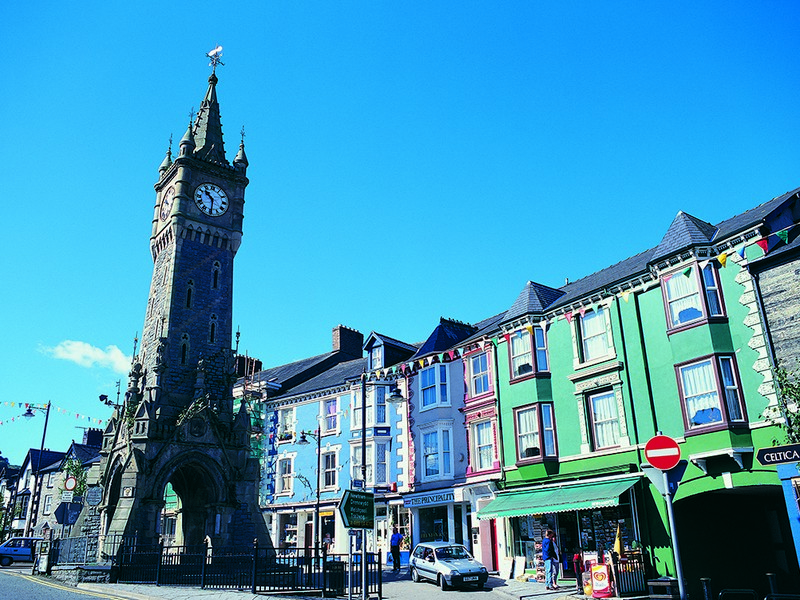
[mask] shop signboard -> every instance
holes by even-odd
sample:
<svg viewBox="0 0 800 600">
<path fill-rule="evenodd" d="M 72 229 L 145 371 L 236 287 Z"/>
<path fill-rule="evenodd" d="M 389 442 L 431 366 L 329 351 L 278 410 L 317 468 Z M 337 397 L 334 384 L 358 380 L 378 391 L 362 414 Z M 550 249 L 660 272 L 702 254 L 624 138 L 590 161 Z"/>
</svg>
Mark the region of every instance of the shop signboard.
<svg viewBox="0 0 800 600">
<path fill-rule="evenodd" d="M 667 471 L 675 467 L 680 460 L 681 455 L 679 446 L 673 438 L 663 435 L 656 435 L 646 442 L 644 451 L 645 457 L 650 465 L 663 471 Z"/>
<path fill-rule="evenodd" d="M 800 444 L 786 445 L 759 449 L 756 456 L 759 463 L 764 466 L 800 462 Z"/>
</svg>

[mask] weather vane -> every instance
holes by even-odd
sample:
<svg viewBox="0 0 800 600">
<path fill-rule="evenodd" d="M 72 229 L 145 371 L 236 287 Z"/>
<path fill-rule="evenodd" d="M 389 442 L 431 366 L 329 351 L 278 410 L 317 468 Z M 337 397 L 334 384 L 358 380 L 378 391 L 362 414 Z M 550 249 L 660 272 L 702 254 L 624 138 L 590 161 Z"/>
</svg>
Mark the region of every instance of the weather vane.
<svg viewBox="0 0 800 600">
<path fill-rule="evenodd" d="M 221 45 L 218 46 L 206 54 L 210 59 L 209 66 L 212 66 L 212 74 L 215 73 L 216 66 L 219 65 L 225 66 L 224 65 L 221 60 L 222 52 L 223 49 Z"/>
</svg>

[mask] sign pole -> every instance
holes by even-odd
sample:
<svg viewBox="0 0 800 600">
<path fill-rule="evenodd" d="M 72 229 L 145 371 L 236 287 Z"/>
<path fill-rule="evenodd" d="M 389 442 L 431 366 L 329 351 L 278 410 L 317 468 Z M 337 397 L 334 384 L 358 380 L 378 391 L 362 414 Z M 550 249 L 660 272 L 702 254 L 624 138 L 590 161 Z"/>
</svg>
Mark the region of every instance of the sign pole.
<svg viewBox="0 0 800 600">
<path fill-rule="evenodd" d="M 685 591 L 681 560 L 675 522 L 672 499 L 672 494 L 669 487 L 668 471 L 662 471 L 665 491 L 664 497 L 665 497 L 673 551 L 676 565 L 676 576 L 678 583 L 679 592 L 681 600 L 687 600 L 686 591 Z"/>
</svg>

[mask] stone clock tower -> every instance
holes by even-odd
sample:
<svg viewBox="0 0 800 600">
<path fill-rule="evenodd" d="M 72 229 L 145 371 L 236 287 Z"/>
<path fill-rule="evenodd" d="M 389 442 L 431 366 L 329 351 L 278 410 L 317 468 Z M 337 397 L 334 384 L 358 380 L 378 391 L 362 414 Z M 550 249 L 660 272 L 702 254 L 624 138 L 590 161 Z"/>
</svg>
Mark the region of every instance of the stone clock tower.
<svg viewBox="0 0 800 600">
<path fill-rule="evenodd" d="M 247 163 L 243 140 L 231 165 L 226 158 L 216 88 L 219 78 L 212 72 L 200 109 L 181 140 L 177 156 L 173 160 L 171 148 L 158 170 L 150 247 L 154 265 L 139 353 L 134 359 L 124 405 L 117 409 L 104 435 L 99 483 L 103 489 L 103 499 L 96 512 L 101 533 L 135 535 L 141 545 L 172 535 L 171 544 L 197 544 L 209 535 L 214 545 L 251 545 L 254 538 L 269 543 L 258 505 L 258 463 L 250 452 L 250 420 L 244 404 L 234 414 L 231 390 L 235 377 L 232 344 L 233 263 L 241 242 Z M 177 507 L 165 502 L 165 490 L 177 496 Z"/>
</svg>

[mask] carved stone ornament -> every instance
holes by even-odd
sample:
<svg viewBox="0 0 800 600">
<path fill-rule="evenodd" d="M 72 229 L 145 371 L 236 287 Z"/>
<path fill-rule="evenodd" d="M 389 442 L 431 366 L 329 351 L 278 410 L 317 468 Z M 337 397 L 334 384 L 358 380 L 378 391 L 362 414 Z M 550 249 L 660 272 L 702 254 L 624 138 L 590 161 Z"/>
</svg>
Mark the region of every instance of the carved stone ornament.
<svg viewBox="0 0 800 600">
<path fill-rule="evenodd" d="M 191 418 L 189 425 L 189 430 L 190 434 L 194 437 L 201 437 L 205 434 L 206 430 L 206 421 L 201 417 L 195 417 Z"/>
</svg>

